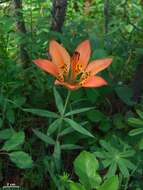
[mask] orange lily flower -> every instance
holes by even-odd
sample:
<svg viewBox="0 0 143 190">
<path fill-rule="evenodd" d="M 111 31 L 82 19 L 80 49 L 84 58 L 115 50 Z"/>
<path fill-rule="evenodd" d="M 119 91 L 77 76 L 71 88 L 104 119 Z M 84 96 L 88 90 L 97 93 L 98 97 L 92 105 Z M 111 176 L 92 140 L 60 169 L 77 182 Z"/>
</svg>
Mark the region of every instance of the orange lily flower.
<svg viewBox="0 0 143 190">
<path fill-rule="evenodd" d="M 49 52 L 51 56 L 52 60 L 40 59 L 34 60 L 33 62 L 38 66 L 55 77 L 56 78 L 55 83 L 57 85 L 62 85 L 66 87 L 71 90 L 73 90 L 77 89 L 81 87 L 99 87 L 105 85 L 107 85 L 107 83 L 102 77 L 98 76 L 96 76 L 97 73 L 103 70 L 109 66 L 111 64 L 112 60 L 111 58 L 107 58 L 95 60 L 88 64 L 91 52 L 90 44 L 88 40 L 86 40 L 79 44 L 71 58 L 69 54 L 64 47 L 63 47 L 57 42 L 53 40 L 52 40 L 49 45 Z"/>
</svg>

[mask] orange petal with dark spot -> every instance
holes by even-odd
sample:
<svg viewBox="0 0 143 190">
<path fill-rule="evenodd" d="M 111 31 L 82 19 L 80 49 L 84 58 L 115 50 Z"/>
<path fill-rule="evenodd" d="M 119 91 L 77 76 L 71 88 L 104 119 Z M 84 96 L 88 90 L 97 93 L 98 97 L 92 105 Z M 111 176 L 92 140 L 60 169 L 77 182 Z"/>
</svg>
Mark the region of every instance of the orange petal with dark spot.
<svg viewBox="0 0 143 190">
<path fill-rule="evenodd" d="M 79 58 L 79 62 L 82 64 L 83 70 L 85 69 L 89 61 L 91 53 L 90 43 L 89 40 L 86 40 L 84 41 L 78 45 L 75 51 L 76 53 L 77 51 L 80 55 Z"/>
<path fill-rule="evenodd" d="M 66 49 L 57 42 L 55 40 L 51 40 L 53 41 L 50 41 L 49 48 L 49 52 L 52 58 L 52 62 L 56 64 L 59 68 L 64 67 L 64 69 L 66 64 L 67 68 L 67 74 L 68 74 L 70 67 L 70 56 Z"/>
<path fill-rule="evenodd" d="M 77 46 L 77 48 L 76 48 L 71 61 L 72 74 L 71 79 L 74 80 L 75 80 L 77 75 L 84 71 L 87 65 L 90 58 L 91 51 L 90 44 L 89 40 L 86 40 L 84 41 Z"/>
</svg>

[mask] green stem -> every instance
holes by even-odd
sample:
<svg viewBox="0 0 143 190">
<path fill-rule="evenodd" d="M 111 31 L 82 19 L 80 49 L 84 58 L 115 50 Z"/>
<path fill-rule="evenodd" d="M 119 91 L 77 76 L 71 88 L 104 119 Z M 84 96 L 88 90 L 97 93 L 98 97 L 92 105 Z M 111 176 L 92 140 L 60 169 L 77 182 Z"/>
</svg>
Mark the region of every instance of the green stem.
<svg viewBox="0 0 143 190">
<path fill-rule="evenodd" d="M 56 141 L 57 142 L 59 138 L 59 134 L 61 130 L 62 125 L 62 121 L 67 107 L 71 93 L 71 92 L 69 89 L 67 95 L 65 102 L 62 114 L 61 115 L 61 122 L 59 127 L 57 136 Z"/>
<path fill-rule="evenodd" d="M 68 92 L 65 103 L 64 108 L 62 114 L 62 116 L 64 116 L 68 103 L 71 93 L 71 91 L 69 89 Z"/>
</svg>

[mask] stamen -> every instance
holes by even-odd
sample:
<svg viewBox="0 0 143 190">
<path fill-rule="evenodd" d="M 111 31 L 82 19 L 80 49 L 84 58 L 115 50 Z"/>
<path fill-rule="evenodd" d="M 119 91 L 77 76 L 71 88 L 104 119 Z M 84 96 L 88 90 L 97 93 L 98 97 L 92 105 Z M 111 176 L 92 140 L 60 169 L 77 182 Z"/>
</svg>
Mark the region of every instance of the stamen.
<svg viewBox="0 0 143 190">
<path fill-rule="evenodd" d="M 76 65 L 79 60 L 80 54 L 80 53 L 75 51 L 71 59 L 71 63 L 74 65 Z"/>
<path fill-rule="evenodd" d="M 81 86 L 83 86 L 88 78 L 91 74 L 90 70 L 89 72 L 84 72 L 81 77 L 79 84 Z"/>
<path fill-rule="evenodd" d="M 64 82 L 64 78 L 62 74 L 60 72 L 57 77 L 57 78 L 60 82 Z"/>
<path fill-rule="evenodd" d="M 80 74 L 82 70 L 82 64 L 79 63 L 79 61 L 80 53 L 75 51 L 71 59 L 71 62 L 73 66 L 73 70 L 77 73 L 75 74 Z"/>
<path fill-rule="evenodd" d="M 63 64 L 65 65 L 61 66 L 61 68 L 60 68 L 64 76 L 65 75 L 66 75 L 68 71 L 68 69 L 67 64 Z"/>
</svg>

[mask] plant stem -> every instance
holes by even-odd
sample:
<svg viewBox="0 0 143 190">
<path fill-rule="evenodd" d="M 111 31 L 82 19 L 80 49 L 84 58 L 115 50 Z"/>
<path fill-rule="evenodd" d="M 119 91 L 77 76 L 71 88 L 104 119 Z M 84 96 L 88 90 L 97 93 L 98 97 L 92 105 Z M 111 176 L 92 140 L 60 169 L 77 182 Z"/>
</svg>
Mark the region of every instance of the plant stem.
<svg viewBox="0 0 143 190">
<path fill-rule="evenodd" d="M 59 127 L 57 136 L 56 141 L 57 142 L 59 138 L 59 134 L 61 130 L 62 125 L 62 121 L 67 107 L 71 93 L 71 92 L 69 89 L 67 95 L 65 102 L 62 114 L 61 115 L 61 122 Z"/>
<path fill-rule="evenodd" d="M 71 93 L 71 91 L 69 89 L 68 92 L 65 102 L 64 108 L 62 114 L 62 116 L 64 116 L 68 103 Z"/>
</svg>

